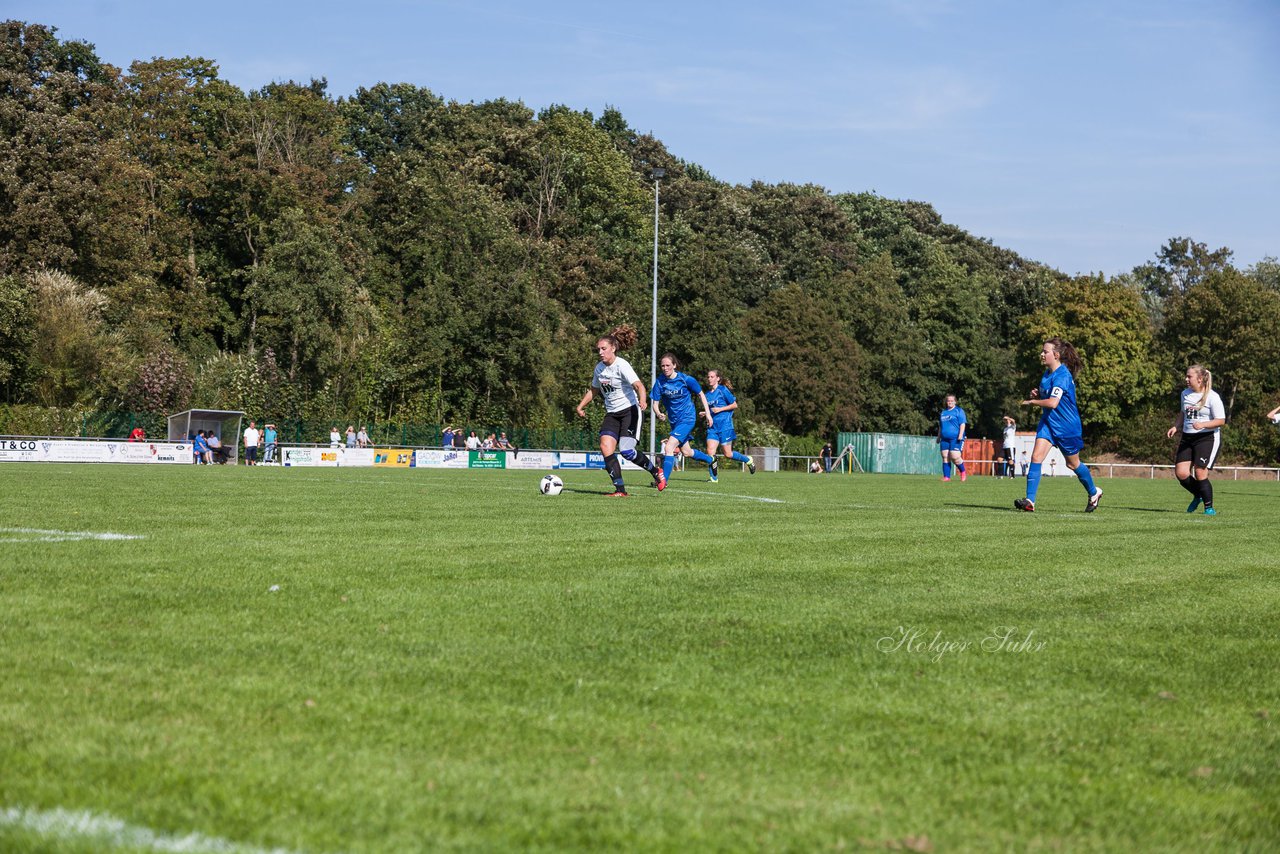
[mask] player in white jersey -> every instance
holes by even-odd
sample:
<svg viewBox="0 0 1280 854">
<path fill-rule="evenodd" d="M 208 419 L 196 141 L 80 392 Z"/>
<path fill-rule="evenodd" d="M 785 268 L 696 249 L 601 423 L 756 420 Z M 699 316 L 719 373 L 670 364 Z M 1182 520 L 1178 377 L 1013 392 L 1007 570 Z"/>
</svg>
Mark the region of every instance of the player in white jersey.
<svg viewBox="0 0 1280 854">
<path fill-rule="evenodd" d="M 576 409 L 578 416 L 586 418 L 585 408 L 593 399 L 597 391 L 602 395 L 606 413 L 599 431 L 600 449 L 605 461 L 605 468 L 613 483 L 614 490 L 608 497 L 627 497 L 619 456 L 643 468 L 653 476 L 655 485 L 661 492 L 666 486 L 666 477 L 637 446 L 643 411 L 647 406 L 646 391 L 643 383 L 627 360 L 617 354 L 635 344 L 637 332 L 630 324 L 623 324 L 598 340 L 595 347 L 601 359 L 595 369 L 592 382 Z"/>
<path fill-rule="evenodd" d="M 1189 367 L 1185 375 L 1186 387 L 1181 394 L 1179 418 L 1166 434 L 1170 439 L 1180 430 L 1182 434 L 1175 456 L 1175 474 L 1180 483 L 1194 497 L 1186 512 L 1194 513 L 1203 502 L 1205 515 L 1217 515 L 1213 503 L 1213 492 L 1208 472 L 1213 468 L 1221 444 L 1220 429 L 1226 422 L 1225 411 L 1220 395 L 1212 389 L 1212 377 L 1210 371 L 1198 364 Z"/>
</svg>

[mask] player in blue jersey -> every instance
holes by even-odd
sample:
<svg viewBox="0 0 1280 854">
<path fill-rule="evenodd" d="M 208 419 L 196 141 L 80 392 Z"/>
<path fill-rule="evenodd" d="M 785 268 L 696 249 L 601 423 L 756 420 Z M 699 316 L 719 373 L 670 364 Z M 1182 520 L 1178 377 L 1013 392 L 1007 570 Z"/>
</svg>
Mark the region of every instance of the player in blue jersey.
<svg viewBox="0 0 1280 854">
<path fill-rule="evenodd" d="M 606 497 L 627 497 L 620 457 L 650 472 L 658 491 L 665 490 L 666 479 L 662 473 L 636 445 L 642 424 L 642 412 L 647 407 L 645 387 L 630 364 L 619 353 L 635 344 L 637 337 L 635 327 L 625 323 L 597 340 L 595 349 L 601 359 L 594 370 L 592 383 L 575 409 L 579 417 L 586 417 L 585 407 L 592 401 L 597 392 L 602 396 L 606 411 L 599 430 L 599 442 L 607 473 L 613 482 L 614 491 Z"/>
<path fill-rule="evenodd" d="M 664 477 L 670 479 L 677 454 L 684 454 L 705 463 L 710 467 L 715 465 L 714 458 L 703 451 L 693 449 L 689 441 L 697 424 L 697 413 L 694 403 L 695 396 L 701 403 L 702 413 L 709 427 L 713 423 L 705 394 L 696 379 L 679 371 L 679 361 L 673 353 L 665 353 L 661 358 L 659 365 L 661 373 L 654 385 L 650 395 L 651 405 L 655 415 L 659 420 L 670 421 L 671 431 L 663 446 L 664 458 L 662 464 Z"/>
<path fill-rule="evenodd" d="M 717 370 L 710 370 L 707 375 L 708 385 L 706 397 L 713 420 L 707 432 L 707 453 L 714 458 L 718 448 L 726 459 L 729 459 L 747 464 L 750 473 L 755 475 L 756 467 L 749 457 L 733 450 L 732 443 L 736 438 L 733 422 L 733 413 L 738 406 L 731 384 Z M 713 483 L 718 480 L 718 463 L 711 466 L 711 479 Z"/>
<path fill-rule="evenodd" d="M 943 483 L 951 480 L 953 462 L 959 474 L 959 479 L 963 482 L 968 478 L 963 460 L 963 448 L 967 427 L 967 420 L 964 410 L 957 406 L 957 398 L 953 393 L 945 397 L 945 407 L 940 414 L 939 441 L 941 452 Z"/>
<path fill-rule="evenodd" d="M 1082 425 L 1077 405 L 1074 377 L 1081 365 L 1080 357 L 1069 343 L 1055 336 L 1044 342 L 1039 357 L 1046 370 L 1038 387 L 1032 390 L 1031 398 L 1021 404 L 1042 407 L 1042 412 L 1031 456 L 1031 464 L 1027 472 L 1026 497 L 1014 500 L 1015 509 L 1033 513 L 1044 460 L 1053 445 L 1060 449 L 1069 468 L 1076 474 L 1088 496 L 1085 512 L 1090 513 L 1096 510 L 1103 491 L 1095 485 L 1088 467 L 1081 462 L 1079 455 L 1083 448 Z"/>
</svg>

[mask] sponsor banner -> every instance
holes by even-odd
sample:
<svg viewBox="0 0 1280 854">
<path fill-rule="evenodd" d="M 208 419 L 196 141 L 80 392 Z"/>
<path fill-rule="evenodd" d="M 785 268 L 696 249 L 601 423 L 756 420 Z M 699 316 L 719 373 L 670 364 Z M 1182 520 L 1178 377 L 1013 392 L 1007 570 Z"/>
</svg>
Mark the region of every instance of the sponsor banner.
<svg viewBox="0 0 1280 854">
<path fill-rule="evenodd" d="M 468 452 L 451 450 L 430 450 L 424 449 L 415 451 L 414 466 L 418 468 L 468 468 L 469 463 Z"/>
<path fill-rule="evenodd" d="M 7 439 L 0 442 L 0 462 L 36 462 L 45 460 L 47 451 L 41 451 L 41 445 L 47 446 L 49 442 L 42 442 L 38 440 L 12 439 Z"/>
<path fill-rule="evenodd" d="M 553 452 L 521 451 L 518 456 L 508 453 L 506 464 L 507 469 L 556 469 L 559 456 Z"/>
<path fill-rule="evenodd" d="M 559 452 L 558 469 L 604 469 L 604 456 L 597 452 Z"/>
<path fill-rule="evenodd" d="M 506 467 L 506 461 L 507 451 L 469 451 L 469 468 L 501 469 Z"/>
<path fill-rule="evenodd" d="M 370 448 L 345 448 L 341 450 L 341 467 L 371 467 L 375 465 L 376 461 L 375 457 L 378 452 Z"/>
<path fill-rule="evenodd" d="M 342 464 L 343 448 L 302 447 L 284 447 L 278 449 L 280 460 L 284 466 L 315 467 L 336 467 Z"/>
<path fill-rule="evenodd" d="M 415 452 L 410 449 L 375 449 L 373 453 L 372 465 L 379 467 L 388 467 L 407 468 L 413 466 Z"/>
<path fill-rule="evenodd" d="M 92 462 L 189 464 L 193 462 L 191 446 L 185 443 L 160 443 L 113 441 L 87 441 L 30 439 L 8 439 L 0 441 L 0 461 L 17 462 Z"/>
</svg>

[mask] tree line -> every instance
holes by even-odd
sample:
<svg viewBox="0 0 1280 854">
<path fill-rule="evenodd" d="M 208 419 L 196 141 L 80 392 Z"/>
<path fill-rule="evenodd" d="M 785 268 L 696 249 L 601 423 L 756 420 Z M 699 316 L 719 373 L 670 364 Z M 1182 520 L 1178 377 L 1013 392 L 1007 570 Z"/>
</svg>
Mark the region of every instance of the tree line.
<svg viewBox="0 0 1280 854">
<path fill-rule="evenodd" d="M 317 421 L 451 423 L 548 427 L 567 425 L 594 363 L 594 338 L 623 321 L 649 328 L 654 168 L 662 168 L 659 227 L 659 345 L 698 374 L 715 367 L 734 383 L 744 430 L 755 439 L 798 448 L 840 430 L 930 433 L 947 392 L 958 394 L 977 434 L 993 435 L 1015 406 L 1040 372 L 1034 358 L 1044 337 L 1061 334 L 1082 352 L 1081 410 L 1091 451 L 1154 459 L 1168 455 L 1163 429 L 1172 423 L 1182 371 L 1191 361 L 1209 365 L 1230 412 L 1226 454 L 1253 463 L 1274 457 L 1278 436 L 1260 417 L 1280 397 L 1280 266 L 1274 258 L 1237 270 L 1230 250 L 1175 236 L 1127 275 L 1068 276 L 944 222 L 929 204 L 792 184 L 730 185 L 631 127 L 615 107 L 598 115 L 556 104 L 536 112 L 516 101 L 457 103 L 411 83 L 381 83 L 335 99 L 324 81 L 275 82 L 248 93 L 220 78 L 215 61 L 188 57 L 137 61 L 124 71 L 99 61 L 91 44 L 60 40 L 52 27 L 8 20 L 0 47 L 0 400 L 11 406 L 86 407 L 160 413 L 195 405 Z M 627 356 L 647 375 L 648 340 Z"/>
</svg>

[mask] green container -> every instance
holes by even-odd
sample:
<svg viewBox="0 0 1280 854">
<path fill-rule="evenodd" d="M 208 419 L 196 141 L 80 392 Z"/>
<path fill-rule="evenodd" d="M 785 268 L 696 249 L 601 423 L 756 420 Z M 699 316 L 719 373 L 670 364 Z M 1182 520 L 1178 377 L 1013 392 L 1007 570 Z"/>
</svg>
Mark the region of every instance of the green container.
<svg viewBox="0 0 1280 854">
<path fill-rule="evenodd" d="M 934 474 L 939 465 L 939 451 L 936 438 L 895 434 L 841 432 L 838 437 L 840 450 L 852 445 L 854 455 L 863 471 L 875 473 L 920 474 Z"/>
</svg>

